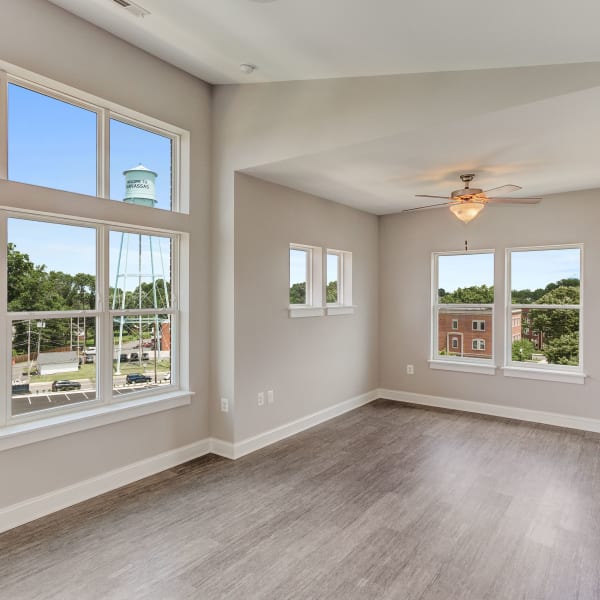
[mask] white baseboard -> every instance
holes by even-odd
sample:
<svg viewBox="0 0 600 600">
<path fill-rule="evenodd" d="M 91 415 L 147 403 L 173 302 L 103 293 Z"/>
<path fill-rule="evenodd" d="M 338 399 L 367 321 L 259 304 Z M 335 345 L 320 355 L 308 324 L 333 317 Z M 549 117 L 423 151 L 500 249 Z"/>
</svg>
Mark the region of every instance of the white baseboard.
<svg viewBox="0 0 600 600">
<path fill-rule="evenodd" d="M 160 454 L 103 474 L 13 505 L 0 509 L 0 532 L 10 529 L 125 485 L 207 454 L 211 451 L 211 440 L 207 439 L 169 451 Z"/>
<path fill-rule="evenodd" d="M 233 444 L 216 439 L 212 439 L 212 452 L 231 459 L 236 459 L 303 431 L 366 404 L 378 398 L 379 390 L 372 390 L 364 394 L 349 399 L 281 426 Z"/>
<path fill-rule="evenodd" d="M 378 398 L 427 406 L 476 413 L 518 420 L 570 428 L 600 433 L 600 420 L 551 412 L 533 410 L 511 406 L 492 404 L 416 393 L 385 389 L 378 389 Z"/>
</svg>

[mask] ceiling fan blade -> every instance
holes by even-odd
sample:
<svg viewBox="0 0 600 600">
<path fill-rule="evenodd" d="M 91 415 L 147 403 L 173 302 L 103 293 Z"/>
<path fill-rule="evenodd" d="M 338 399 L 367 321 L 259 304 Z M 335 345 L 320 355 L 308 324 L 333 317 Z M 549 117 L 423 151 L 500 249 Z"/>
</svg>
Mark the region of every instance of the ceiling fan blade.
<svg viewBox="0 0 600 600">
<path fill-rule="evenodd" d="M 402 212 L 411 212 L 425 210 L 446 207 L 452 204 L 455 204 L 452 202 L 445 202 L 447 203 L 434 204 L 432 205 L 413 208 L 403 210 Z"/>
<path fill-rule="evenodd" d="M 523 189 L 519 186 L 510 184 L 494 188 L 487 190 L 483 191 L 488 197 L 490 192 L 494 192 L 498 194 L 501 193 L 509 193 Z"/>
<path fill-rule="evenodd" d="M 442 199 L 450 200 L 450 197 L 448 196 L 428 195 L 420 194 L 416 194 L 415 197 L 431 198 Z"/>
<path fill-rule="evenodd" d="M 508 204 L 535 204 L 539 203 L 542 199 L 541 197 L 525 197 L 521 198 L 490 198 L 487 203 Z"/>
</svg>

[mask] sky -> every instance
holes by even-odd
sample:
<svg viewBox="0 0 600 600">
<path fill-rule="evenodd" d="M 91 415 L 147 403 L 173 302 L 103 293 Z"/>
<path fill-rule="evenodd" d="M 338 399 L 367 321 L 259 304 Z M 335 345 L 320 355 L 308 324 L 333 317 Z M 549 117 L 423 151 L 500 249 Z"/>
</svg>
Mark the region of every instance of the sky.
<svg viewBox="0 0 600 600">
<path fill-rule="evenodd" d="M 549 284 L 565 278 L 580 278 L 580 249 L 570 249 L 527 251 L 513 252 L 511 256 L 511 266 L 512 274 L 511 289 L 516 290 L 528 289 L 533 290 L 544 288 Z M 459 287 L 467 287 L 484 285 L 491 286 L 494 281 L 494 255 L 490 253 L 482 254 L 450 255 L 439 256 L 438 269 L 438 287 L 450 292 L 454 291 Z"/>
</svg>

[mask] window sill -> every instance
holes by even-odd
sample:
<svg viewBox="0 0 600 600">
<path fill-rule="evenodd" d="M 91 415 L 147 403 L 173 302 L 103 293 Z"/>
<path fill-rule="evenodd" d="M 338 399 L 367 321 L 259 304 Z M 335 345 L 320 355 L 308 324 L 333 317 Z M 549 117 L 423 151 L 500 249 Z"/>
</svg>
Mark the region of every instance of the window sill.
<svg viewBox="0 0 600 600">
<path fill-rule="evenodd" d="M 428 362 L 431 369 L 443 370 L 490 375 L 495 375 L 496 369 L 496 365 L 492 364 L 480 364 L 467 362 L 435 360 L 429 360 Z"/>
<path fill-rule="evenodd" d="M 575 384 L 584 384 L 586 376 L 584 373 L 580 372 L 565 371 L 549 369 L 515 367 L 512 366 L 503 368 L 504 375 L 508 377 L 532 379 Z"/>
<path fill-rule="evenodd" d="M 295 307 L 289 306 L 289 318 L 316 317 L 320 317 L 325 315 L 325 309 L 321 307 L 307 306 L 299 307 Z"/>
<path fill-rule="evenodd" d="M 87 410 L 57 415 L 17 424 L 8 425 L 0 430 L 0 451 L 46 440 L 122 421 L 176 408 L 190 404 L 193 393 L 188 391 L 177 391 L 158 395 L 149 396 L 115 404 L 98 406 Z"/>
<path fill-rule="evenodd" d="M 332 305 L 326 307 L 326 313 L 328 316 L 339 315 L 343 315 L 354 314 L 355 306 L 351 305 Z"/>
</svg>

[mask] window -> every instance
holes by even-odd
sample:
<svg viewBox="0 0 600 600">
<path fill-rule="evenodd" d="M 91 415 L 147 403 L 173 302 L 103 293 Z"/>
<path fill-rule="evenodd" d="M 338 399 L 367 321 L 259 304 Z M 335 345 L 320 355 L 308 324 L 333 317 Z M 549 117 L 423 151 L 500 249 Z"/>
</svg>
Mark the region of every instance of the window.
<svg viewBox="0 0 600 600">
<path fill-rule="evenodd" d="M 169 130 L 162 125 L 113 112 L 110 106 L 75 98 L 9 75 L 7 88 L 8 180 L 88 195 L 104 197 L 133 204 L 168 210 L 181 211 L 186 208 L 177 188 L 182 137 L 187 137 L 183 131 Z"/>
<path fill-rule="evenodd" d="M 485 351 L 486 345 L 485 340 L 483 339 L 474 339 L 472 342 L 472 349 L 476 351 Z"/>
<path fill-rule="evenodd" d="M 324 312 L 322 298 L 322 250 L 318 247 L 296 244 L 290 244 L 289 251 L 289 317 L 303 317 L 322 316 Z"/>
<path fill-rule="evenodd" d="M 352 304 L 352 253 L 345 251 L 327 249 L 326 258 L 326 293 L 327 315 L 344 314 L 350 314 L 354 312 L 354 308 Z"/>
<path fill-rule="evenodd" d="M 7 135 L 0 140 L 0 152 L 7 160 L 0 168 L 0 177 L 11 183 L 0 187 L 0 270 L 3 274 L 0 292 L 0 335 L 8 343 L 0 345 L 0 389 L 0 448 L 5 448 L 190 403 L 187 388 L 187 332 L 180 323 L 188 318 L 187 269 L 189 231 L 179 216 L 167 212 L 161 216 L 161 229 L 150 227 L 137 208 L 85 201 L 90 195 L 174 211 L 187 206 L 188 172 L 189 133 L 57 83 L 47 88 L 47 81 L 16 68 L 14 73 L 3 63 L 9 74 L 0 73 L 0 103 L 9 109 L 0 113 L 0 131 Z"/>
<path fill-rule="evenodd" d="M 436 368 L 493 374 L 495 367 L 493 363 L 494 273 L 494 253 L 490 251 L 477 251 L 462 253 L 433 253 L 432 326 L 432 346 L 430 366 Z"/>
<path fill-rule="evenodd" d="M 512 341 L 506 347 L 507 376 L 527 376 L 582 383 L 583 375 L 581 341 L 582 308 L 582 245 L 553 247 L 507 249 L 507 270 L 510 279 L 507 288 L 507 322 L 509 328 L 506 339 Z"/>
</svg>

